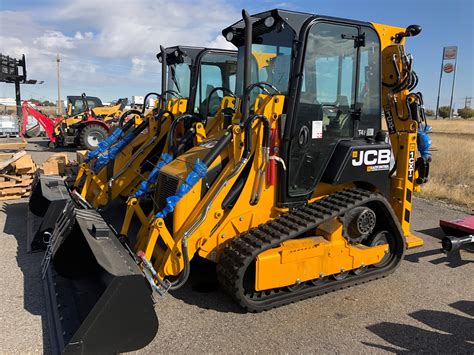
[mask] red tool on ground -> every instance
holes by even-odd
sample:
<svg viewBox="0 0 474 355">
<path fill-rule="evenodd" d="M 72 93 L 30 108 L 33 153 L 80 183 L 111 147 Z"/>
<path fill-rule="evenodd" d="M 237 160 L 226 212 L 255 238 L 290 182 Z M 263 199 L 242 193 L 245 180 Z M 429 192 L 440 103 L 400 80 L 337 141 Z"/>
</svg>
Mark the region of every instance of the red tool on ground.
<svg viewBox="0 0 474 355">
<path fill-rule="evenodd" d="M 442 239 L 442 246 L 444 251 L 449 252 L 458 250 L 461 246 L 470 244 L 474 243 L 474 216 L 468 216 L 463 218 L 450 221 L 440 220 L 440 226 L 447 235 L 447 236 Z"/>
</svg>

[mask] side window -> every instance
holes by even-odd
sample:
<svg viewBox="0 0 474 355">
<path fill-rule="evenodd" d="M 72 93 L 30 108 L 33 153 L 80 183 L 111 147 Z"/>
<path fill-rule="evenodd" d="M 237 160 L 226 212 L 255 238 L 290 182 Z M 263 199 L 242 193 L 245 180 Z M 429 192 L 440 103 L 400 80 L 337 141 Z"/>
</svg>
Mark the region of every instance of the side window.
<svg viewBox="0 0 474 355">
<path fill-rule="evenodd" d="M 79 100 L 75 100 L 73 107 L 73 116 L 78 115 L 80 113 L 84 112 L 83 102 L 82 99 L 77 99 Z"/>
<path fill-rule="evenodd" d="M 222 77 L 223 79 L 222 72 L 219 66 L 216 65 L 202 64 L 199 79 L 198 90 L 197 94 L 196 101 L 195 111 L 199 112 L 204 113 L 205 109 L 206 101 L 209 95 L 214 88 L 223 86 Z M 211 102 L 209 104 L 209 115 L 212 116 L 216 113 L 219 107 L 220 101 L 222 97 L 222 91 L 218 91 L 210 98 Z"/>
<path fill-rule="evenodd" d="M 211 52 L 206 54 L 201 58 L 196 97 L 194 108 L 195 112 L 198 112 L 204 116 L 207 105 L 209 109 L 208 116 L 214 117 L 219 108 L 224 94 L 222 90 L 217 90 L 209 97 L 210 93 L 216 88 L 223 87 L 235 93 L 237 65 L 237 53 L 221 53 Z"/>
<path fill-rule="evenodd" d="M 360 48 L 359 79 L 357 103 L 361 110 L 361 118 L 359 126 L 359 134 L 371 136 L 375 134 L 381 127 L 380 84 L 380 46 L 378 37 L 374 30 L 367 28 L 361 29 L 365 34 L 365 46 Z"/>
<path fill-rule="evenodd" d="M 98 106 L 98 102 L 94 100 L 87 100 L 88 105 L 90 109 L 94 108 Z"/>
</svg>

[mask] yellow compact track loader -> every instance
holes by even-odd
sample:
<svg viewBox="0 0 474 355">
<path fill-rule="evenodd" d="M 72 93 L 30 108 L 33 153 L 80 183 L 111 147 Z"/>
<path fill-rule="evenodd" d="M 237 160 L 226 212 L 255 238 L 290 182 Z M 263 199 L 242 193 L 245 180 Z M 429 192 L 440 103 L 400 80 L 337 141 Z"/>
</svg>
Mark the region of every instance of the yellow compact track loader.
<svg viewBox="0 0 474 355">
<path fill-rule="evenodd" d="M 40 176 L 34 187 L 29 203 L 30 209 L 33 213 L 44 218 L 31 245 L 31 250 L 44 249 L 56 221 L 68 199 L 74 199 L 77 205 L 86 208 L 96 208 L 105 209 L 113 201 L 119 197 L 126 199 L 136 192 L 143 180 L 148 181 L 156 176 L 155 169 L 164 160 L 168 161 L 184 149 L 191 147 L 195 139 L 198 143 L 208 131 L 222 130 L 224 117 L 236 102 L 229 87 L 236 70 L 237 53 L 233 51 L 196 47 L 178 46 L 161 50 L 157 57 L 160 62 L 164 73 L 169 72 L 169 91 L 166 84 L 167 76 L 163 75 L 162 95 L 151 93 L 146 96 L 145 100 L 152 95 L 158 96 L 157 105 L 151 112 L 131 110 L 124 113 L 120 119 L 120 127 L 97 150 L 88 153 L 86 161 L 81 165 L 75 182 L 71 189 L 65 186 L 59 177 Z M 219 92 L 223 92 L 223 99 L 219 97 Z M 136 208 L 141 207 L 133 202 Z M 168 152 L 163 157 L 162 152 Z M 125 123 L 126 117 L 130 119 Z"/>
<path fill-rule="evenodd" d="M 401 263 L 406 249 L 421 246 L 424 242 L 409 231 L 413 195 L 428 178 L 430 142 L 421 93 L 413 92 L 418 80 L 413 68 L 413 60 L 404 50 L 405 38 L 418 35 L 422 29 L 415 25 L 404 28 L 289 11 L 272 10 L 250 16 L 243 10 L 243 19 L 223 30 L 223 35 L 239 49 L 236 88 L 240 110 L 223 129 L 206 137 L 201 144 L 194 146 L 160 169 L 155 189 L 156 212 L 134 240 L 122 238 L 92 210 L 83 211 L 67 203 L 64 213 L 57 221 L 43 265 L 47 277 L 61 276 L 68 293 L 80 284 L 101 291 L 88 312 L 65 339 L 65 351 L 130 351 L 149 342 L 158 328 L 151 298 L 151 290 L 160 295 L 179 288 L 188 280 L 192 259 L 201 258 L 214 262 L 221 287 L 239 304 L 249 311 L 258 312 L 309 297 L 374 280 L 392 273 Z M 389 132 L 381 131 L 382 110 Z"/>
</svg>

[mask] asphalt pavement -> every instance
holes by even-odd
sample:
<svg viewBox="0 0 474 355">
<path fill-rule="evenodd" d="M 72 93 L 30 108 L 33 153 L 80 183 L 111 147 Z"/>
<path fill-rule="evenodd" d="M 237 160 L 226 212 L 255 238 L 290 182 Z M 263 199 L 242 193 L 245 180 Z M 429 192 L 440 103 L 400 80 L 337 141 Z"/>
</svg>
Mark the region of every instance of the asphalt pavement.
<svg viewBox="0 0 474 355">
<path fill-rule="evenodd" d="M 153 342 L 139 353 L 276 353 L 336 352 L 341 353 L 420 352 L 449 353 L 474 353 L 474 253 L 464 250 L 458 255 L 447 256 L 440 251 L 440 238 L 444 235 L 438 226 L 439 219 L 452 219 L 464 216 L 465 212 L 437 202 L 415 199 L 411 229 L 426 241 L 423 247 L 408 251 L 402 264 L 395 273 L 386 278 L 299 302 L 259 314 L 245 313 L 227 296 L 218 289 L 197 289 L 191 280 L 184 288 L 157 300 L 156 309 L 160 322 L 159 332 Z M 48 326 L 39 267 L 43 254 L 26 254 L 26 222 L 27 200 L 0 203 L 0 206 L 0 317 L 0 353 L 50 352 Z M 49 153 L 44 152 L 44 141 L 40 139 L 27 148 L 37 162 L 44 160 Z M 74 151 L 70 150 L 70 157 L 74 158 Z"/>
</svg>

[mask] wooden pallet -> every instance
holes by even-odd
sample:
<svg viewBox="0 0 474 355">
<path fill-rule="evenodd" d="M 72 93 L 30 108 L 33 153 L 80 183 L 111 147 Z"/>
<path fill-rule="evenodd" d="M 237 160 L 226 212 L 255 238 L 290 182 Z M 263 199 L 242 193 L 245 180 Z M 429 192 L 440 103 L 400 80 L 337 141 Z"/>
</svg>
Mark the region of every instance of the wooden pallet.
<svg viewBox="0 0 474 355">
<path fill-rule="evenodd" d="M 34 175 L 37 169 L 36 165 L 29 154 L 24 151 L 19 151 L 19 152 L 7 154 L 2 154 L 0 157 L 0 201 L 20 199 L 29 196 L 31 192 L 31 187 Z"/>
</svg>

